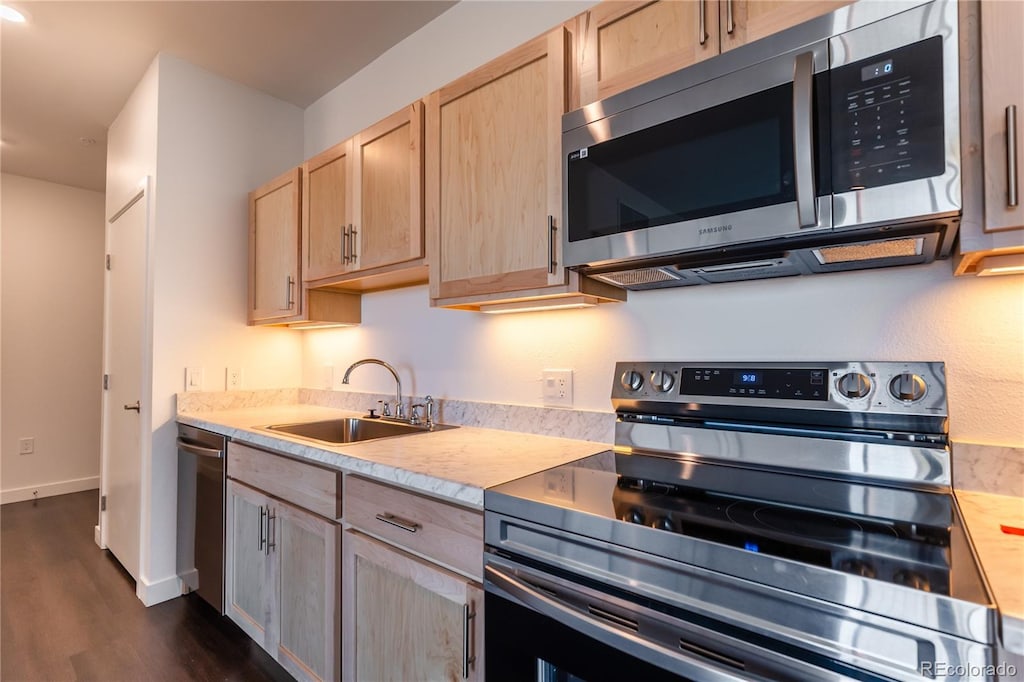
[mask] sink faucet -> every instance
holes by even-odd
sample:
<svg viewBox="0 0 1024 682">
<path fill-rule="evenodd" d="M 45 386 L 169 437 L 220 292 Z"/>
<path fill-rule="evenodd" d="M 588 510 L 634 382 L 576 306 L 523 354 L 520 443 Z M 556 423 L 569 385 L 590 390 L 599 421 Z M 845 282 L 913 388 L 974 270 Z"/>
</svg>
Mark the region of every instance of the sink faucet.
<svg viewBox="0 0 1024 682">
<path fill-rule="evenodd" d="M 396 382 L 396 404 L 395 417 L 398 419 L 404 419 L 404 406 L 402 402 L 401 388 L 401 384 L 399 376 L 396 370 L 389 364 L 381 360 L 373 358 L 368 358 L 353 363 L 345 372 L 342 380 L 342 384 L 349 384 L 350 374 L 355 368 L 365 364 L 376 364 L 381 366 L 388 370 L 393 376 Z M 385 416 L 387 415 L 386 404 L 385 402 Z"/>
</svg>

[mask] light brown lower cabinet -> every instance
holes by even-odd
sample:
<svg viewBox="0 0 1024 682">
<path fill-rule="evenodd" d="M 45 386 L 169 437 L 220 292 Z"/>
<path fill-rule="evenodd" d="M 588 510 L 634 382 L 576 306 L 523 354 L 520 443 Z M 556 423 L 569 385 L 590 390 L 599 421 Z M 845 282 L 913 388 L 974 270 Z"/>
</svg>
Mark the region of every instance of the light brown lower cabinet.
<svg viewBox="0 0 1024 682">
<path fill-rule="evenodd" d="M 481 585 L 424 560 L 353 530 L 345 530 L 343 546 L 343 645 L 344 679 L 353 681 L 406 682 L 413 680 L 483 680 L 483 591 Z"/>
<path fill-rule="evenodd" d="M 234 480 L 227 483 L 226 536 L 226 614 L 298 680 L 340 680 L 340 615 L 338 605 L 340 585 L 340 525 L 269 496 Z"/>
</svg>

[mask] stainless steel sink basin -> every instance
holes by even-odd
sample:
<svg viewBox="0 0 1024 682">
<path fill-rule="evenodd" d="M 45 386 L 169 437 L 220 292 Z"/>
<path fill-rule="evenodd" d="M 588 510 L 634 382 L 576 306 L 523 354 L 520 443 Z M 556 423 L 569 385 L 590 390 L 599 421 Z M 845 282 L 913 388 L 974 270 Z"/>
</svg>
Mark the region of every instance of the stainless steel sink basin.
<svg viewBox="0 0 1024 682">
<path fill-rule="evenodd" d="M 428 429 L 424 426 L 384 420 L 352 417 L 311 422 L 281 424 L 264 427 L 269 430 L 288 434 L 299 437 L 332 444 L 349 443 L 429 432 L 456 428 L 455 425 L 434 424 L 432 429 Z"/>
</svg>

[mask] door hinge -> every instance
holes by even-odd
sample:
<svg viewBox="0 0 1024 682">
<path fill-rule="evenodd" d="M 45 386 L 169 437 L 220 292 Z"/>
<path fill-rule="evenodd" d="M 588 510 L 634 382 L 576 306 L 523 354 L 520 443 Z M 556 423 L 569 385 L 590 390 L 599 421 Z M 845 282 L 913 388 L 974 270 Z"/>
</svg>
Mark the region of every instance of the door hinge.
<svg viewBox="0 0 1024 682">
<path fill-rule="evenodd" d="M 107 497 L 108 496 L 104 495 L 100 497 L 100 511 L 106 511 L 107 505 Z"/>
<path fill-rule="evenodd" d="M 103 390 L 109 390 L 109 378 L 110 380 L 109 374 L 104 374 L 102 380 Z"/>
<path fill-rule="evenodd" d="M 111 269 L 111 255 L 106 253 L 105 258 L 105 266 L 106 270 L 110 271 Z"/>
</svg>

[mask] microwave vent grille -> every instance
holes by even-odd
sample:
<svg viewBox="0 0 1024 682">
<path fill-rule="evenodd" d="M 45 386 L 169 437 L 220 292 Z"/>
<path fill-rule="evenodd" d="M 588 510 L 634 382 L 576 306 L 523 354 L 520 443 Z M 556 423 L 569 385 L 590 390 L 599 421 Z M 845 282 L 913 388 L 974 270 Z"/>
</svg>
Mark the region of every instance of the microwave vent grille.
<svg viewBox="0 0 1024 682">
<path fill-rule="evenodd" d="M 923 246 L 923 239 L 918 237 L 887 240 L 814 249 L 813 253 L 821 264 L 835 264 L 886 258 L 903 258 L 921 255 Z"/>
<path fill-rule="evenodd" d="M 628 289 L 656 288 L 660 286 L 673 285 L 679 285 L 684 278 L 680 275 L 673 272 L 667 268 L 643 268 L 641 269 L 595 274 L 589 275 L 593 278 L 604 281 L 610 284 Z"/>
</svg>

